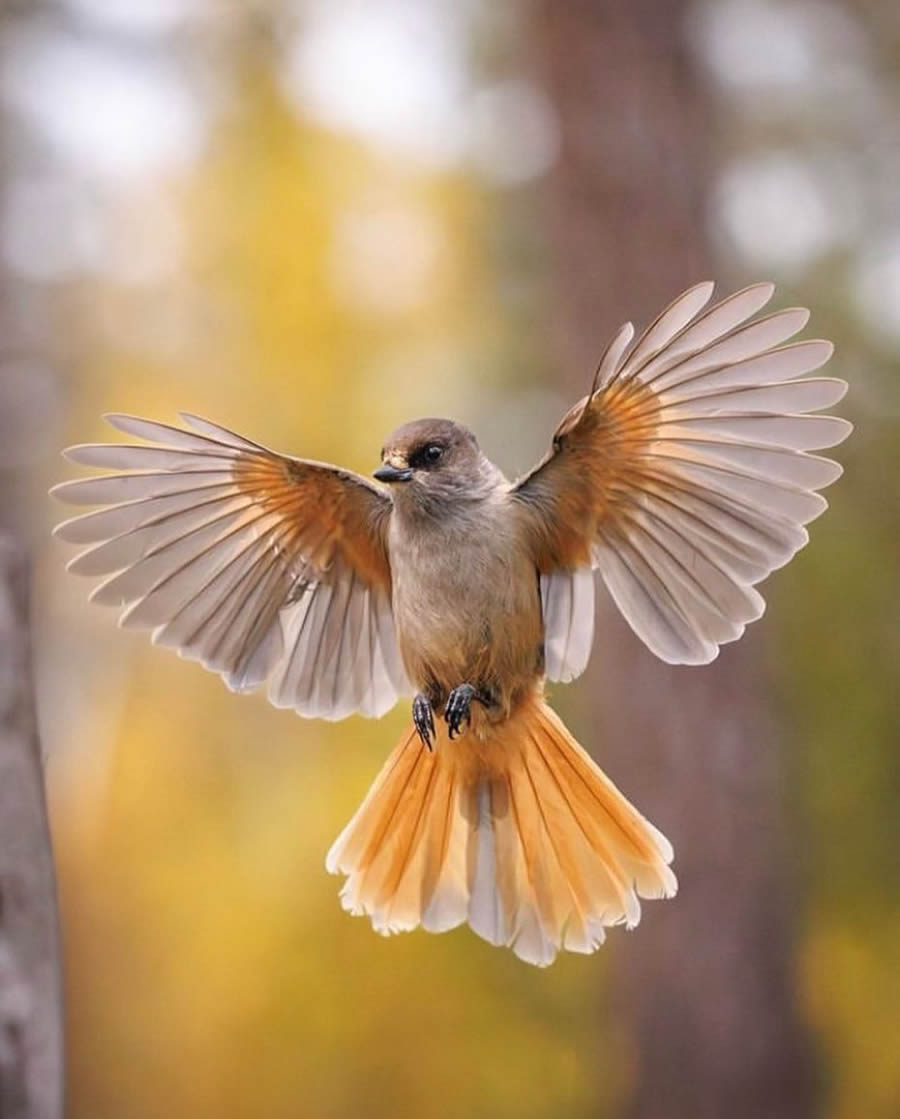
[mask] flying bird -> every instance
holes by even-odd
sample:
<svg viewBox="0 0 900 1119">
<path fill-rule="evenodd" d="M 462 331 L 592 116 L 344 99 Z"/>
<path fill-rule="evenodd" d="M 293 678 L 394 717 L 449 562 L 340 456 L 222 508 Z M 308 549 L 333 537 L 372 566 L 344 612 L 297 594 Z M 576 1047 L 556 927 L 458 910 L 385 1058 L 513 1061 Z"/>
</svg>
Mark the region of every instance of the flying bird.
<svg viewBox="0 0 900 1119">
<path fill-rule="evenodd" d="M 405 423 L 386 440 L 374 481 L 327 464 L 279 454 L 202 418 L 183 413 L 184 428 L 119 414 L 106 416 L 112 426 L 144 443 L 76 445 L 67 457 L 108 473 L 62 483 L 51 492 L 66 502 L 103 507 L 58 525 L 62 539 L 88 547 L 68 565 L 75 573 L 103 577 L 90 598 L 123 608 L 120 625 L 152 629 L 152 640 L 221 674 L 229 688 L 243 693 L 266 683 L 271 702 L 309 717 L 381 716 L 403 696 L 412 697 L 411 723 L 327 857 L 327 870 L 345 875 L 341 904 L 385 933 L 422 927 L 437 933 L 467 922 L 478 935 L 536 965 L 550 964 L 560 949 L 589 954 L 603 942 L 607 925 L 639 923 L 641 898 L 670 897 L 676 892 L 672 845 L 608 779 L 544 700 L 544 681 L 571 681 L 586 668 L 592 646 L 596 571 L 637 637 L 668 664 L 706 664 L 765 610 L 755 586 L 808 542 L 805 526 L 827 508 L 818 491 L 841 475 L 839 464 L 807 452 L 839 444 L 852 430 L 847 420 L 817 413 L 843 398 L 845 381 L 808 375 L 829 360 L 833 346 L 822 340 L 787 342 L 808 323 L 808 311 L 793 308 L 757 317 L 775 290 L 770 283 L 755 284 L 709 307 L 714 285 L 703 282 L 681 295 L 637 338 L 626 323 L 606 347 L 589 392 L 560 421 L 547 456 L 523 478 L 508 482 L 465 426 L 442 418 Z"/>
</svg>

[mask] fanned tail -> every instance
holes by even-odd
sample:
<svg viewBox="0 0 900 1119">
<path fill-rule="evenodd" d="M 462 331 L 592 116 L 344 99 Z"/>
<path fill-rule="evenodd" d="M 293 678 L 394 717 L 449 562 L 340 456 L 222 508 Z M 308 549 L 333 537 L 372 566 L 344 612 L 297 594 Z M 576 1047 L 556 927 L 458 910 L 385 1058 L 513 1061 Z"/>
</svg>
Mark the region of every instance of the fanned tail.
<svg viewBox="0 0 900 1119">
<path fill-rule="evenodd" d="M 560 949 L 590 954 L 605 940 L 605 927 L 619 923 L 633 928 L 640 919 L 640 898 L 672 897 L 678 885 L 669 864 L 674 854 L 668 840 L 637 812 L 574 739 L 538 694 L 526 700 L 507 722 L 496 727 L 486 723 L 451 743 L 441 722 L 434 751 L 428 752 L 410 728 L 387 761 L 359 809 L 328 852 L 327 870 L 348 875 L 340 896 L 347 911 L 370 916 L 374 929 L 384 934 L 416 928 L 438 933 L 467 922 L 476 933 L 493 944 L 509 946 L 523 960 L 541 966 L 551 963 Z"/>
</svg>

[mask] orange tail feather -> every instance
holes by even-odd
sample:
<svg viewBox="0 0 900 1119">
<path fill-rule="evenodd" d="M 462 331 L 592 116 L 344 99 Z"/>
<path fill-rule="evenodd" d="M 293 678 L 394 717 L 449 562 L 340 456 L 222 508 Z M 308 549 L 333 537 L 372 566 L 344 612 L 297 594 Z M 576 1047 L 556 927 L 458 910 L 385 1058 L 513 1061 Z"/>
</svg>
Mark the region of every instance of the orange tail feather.
<svg viewBox="0 0 900 1119">
<path fill-rule="evenodd" d="M 519 958 L 538 965 L 550 964 L 560 949 L 589 953 L 605 940 L 605 926 L 622 923 L 632 928 L 640 919 L 639 898 L 672 897 L 678 885 L 669 864 L 674 852 L 665 837 L 636 811 L 582 749 L 539 695 L 533 696 L 499 727 L 485 724 L 451 743 L 441 722 L 433 753 L 425 749 L 411 728 L 389 758 L 361 806 L 328 852 L 327 870 L 348 875 L 341 893 L 342 905 L 352 913 L 370 915 L 374 929 L 385 934 L 421 926 L 436 933 L 467 922 L 477 934 L 494 944 L 510 946 Z"/>
</svg>

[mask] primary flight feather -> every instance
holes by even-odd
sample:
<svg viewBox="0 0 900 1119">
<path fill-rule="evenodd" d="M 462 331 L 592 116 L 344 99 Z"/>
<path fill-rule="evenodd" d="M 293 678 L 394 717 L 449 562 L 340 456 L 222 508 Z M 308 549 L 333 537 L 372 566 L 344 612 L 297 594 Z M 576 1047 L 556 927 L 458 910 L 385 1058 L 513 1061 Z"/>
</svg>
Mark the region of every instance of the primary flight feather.
<svg viewBox="0 0 900 1119">
<path fill-rule="evenodd" d="M 380 716 L 403 695 L 413 695 L 412 723 L 327 857 L 328 869 L 346 875 L 342 903 L 384 933 L 422 926 L 439 932 L 467 921 L 477 934 L 535 964 L 549 964 L 560 948 L 589 953 L 602 943 L 607 925 L 639 921 L 639 898 L 672 896 L 676 888 L 670 842 L 636 811 L 576 742 L 543 699 L 544 679 L 569 681 L 585 669 L 593 639 L 595 569 L 638 638 L 667 663 L 706 664 L 765 610 L 755 585 L 808 542 L 805 526 L 827 507 L 818 492 L 842 473 L 834 461 L 811 453 L 840 443 L 852 430 L 848 421 L 819 413 L 842 399 L 845 381 L 810 375 L 832 356 L 830 342 L 789 340 L 805 326 L 809 312 L 795 308 L 757 317 L 775 291 L 771 284 L 756 284 L 710 307 L 713 284 L 703 283 L 680 295 L 637 339 L 627 323 L 607 346 L 589 393 L 561 421 L 546 459 L 513 484 L 481 452 L 471 431 L 449 420 L 425 419 L 401 426 L 384 444 L 377 485 L 347 470 L 276 453 L 197 416 L 183 415 L 186 429 L 119 414 L 106 417 L 114 427 L 145 442 L 73 446 L 67 457 L 110 473 L 62 483 L 52 492 L 63 501 L 103 507 L 60 524 L 56 535 L 86 548 L 68 566 L 77 573 L 103 577 L 91 599 L 123 608 L 121 625 L 150 628 L 153 640 L 220 673 L 233 690 L 266 686 L 271 702 L 311 717 Z"/>
</svg>

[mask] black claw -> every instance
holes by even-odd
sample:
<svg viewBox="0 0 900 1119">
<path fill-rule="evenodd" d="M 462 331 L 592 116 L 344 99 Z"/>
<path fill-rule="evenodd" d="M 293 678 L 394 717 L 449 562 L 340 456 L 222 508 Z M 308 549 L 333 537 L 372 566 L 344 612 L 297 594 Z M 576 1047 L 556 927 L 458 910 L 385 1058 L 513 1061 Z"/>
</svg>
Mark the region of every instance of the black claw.
<svg viewBox="0 0 900 1119">
<path fill-rule="evenodd" d="M 445 708 L 444 717 L 448 725 L 450 740 L 462 733 L 462 723 L 471 724 L 471 703 L 473 698 L 477 698 L 476 690 L 471 684 L 462 684 L 455 688 L 450 694 Z"/>
<path fill-rule="evenodd" d="M 432 705 L 424 694 L 420 693 L 414 697 L 412 708 L 413 719 L 415 728 L 423 744 L 430 752 L 433 748 L 433 738 L 435 734 L 435 729 Z"/>
</svg>

